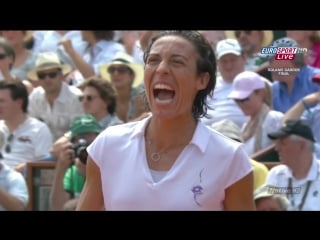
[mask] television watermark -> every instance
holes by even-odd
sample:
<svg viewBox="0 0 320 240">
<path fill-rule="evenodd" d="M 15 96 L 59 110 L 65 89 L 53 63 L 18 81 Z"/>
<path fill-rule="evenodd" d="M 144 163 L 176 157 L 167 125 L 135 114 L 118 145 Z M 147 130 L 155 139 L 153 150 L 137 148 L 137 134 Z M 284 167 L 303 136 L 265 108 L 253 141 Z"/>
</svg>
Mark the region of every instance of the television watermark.
<svg viewBox="0 0 320 240">
<path fill-rule="evenodd" d="M 291 187 L 293 188 L 287 187 L 282 187 L 272 186 L 268 186 L 268 190 L 267 191 L 271 194 L 300 194 L 301 192 L 301 187 Z"/>
<path fill-rule="evenodd" d="M 300 68 L 274 68 L 268 67 L 268 71 L 271 72 L 275 72 L 279 75 L 283 76 L 287 76 L 291 74 L 291 73 L 295 73 L 300 71 Z"/>
</svg>

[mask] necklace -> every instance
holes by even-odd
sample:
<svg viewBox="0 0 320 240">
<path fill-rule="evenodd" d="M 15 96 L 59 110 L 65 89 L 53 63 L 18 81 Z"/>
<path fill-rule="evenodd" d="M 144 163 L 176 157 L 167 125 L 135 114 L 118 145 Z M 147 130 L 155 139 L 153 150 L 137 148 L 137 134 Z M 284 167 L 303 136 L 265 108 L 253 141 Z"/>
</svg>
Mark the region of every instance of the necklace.
<svg viewBox="0 0 320 240">
<path fill-rule="evenodd" d="M 151 160 L 155 162 L 157 162 L 161 160 L 162 153 L 163 154 L 167 152 L 165 150 L 161 150 L 163 151 L 153 152 L 151 154 Z M 152 145 L 152 141 L 150 139 L 147 141 L 149 145 Z"/>
</svg>

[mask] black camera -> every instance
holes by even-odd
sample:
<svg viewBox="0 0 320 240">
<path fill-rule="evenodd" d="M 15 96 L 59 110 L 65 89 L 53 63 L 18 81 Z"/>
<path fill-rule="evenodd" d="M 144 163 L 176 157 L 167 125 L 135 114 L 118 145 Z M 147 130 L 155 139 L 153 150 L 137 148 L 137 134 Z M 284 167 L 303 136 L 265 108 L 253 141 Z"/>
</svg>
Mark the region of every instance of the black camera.
<svg viewBox="0 0 320 240">
<path fill-rule="evenodd" d="M 89 144 L 85 139 L 79 139 L 78 141 L 73 147 L 75 155 L 75 157 L 79 158 L 80 161 L 84 164 L 86 164 L 88 155 L 86 150 L 87 146 L 89 146 L 90 142 Z"/>
</svg>

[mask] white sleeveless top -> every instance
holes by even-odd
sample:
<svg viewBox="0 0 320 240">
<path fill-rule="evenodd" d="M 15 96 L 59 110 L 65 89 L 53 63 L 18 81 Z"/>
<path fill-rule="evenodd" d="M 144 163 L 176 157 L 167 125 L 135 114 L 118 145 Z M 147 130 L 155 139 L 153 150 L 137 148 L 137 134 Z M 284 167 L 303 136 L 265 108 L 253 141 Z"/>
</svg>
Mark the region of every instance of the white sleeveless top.
<svg viewBox="0 0 320 240">
<path fill-rule="evenodd" d="M 154 181 L 146 160 L 144 132 L 150 117 L 143 120 L 109 127 L 103 131 L 87 149 L 88 153 L 100 168 L 105 209 L 110 210 L 224 210 L 223 203 L 225 196 L 225 190 L 234 183 L 250 173 L 252 169 L 248 156 L 240 144 L 207 127 L 202 122 L 198 123 L 192 139 L 179 156 L 169 171 L 158 181 Z"/>
</svg>

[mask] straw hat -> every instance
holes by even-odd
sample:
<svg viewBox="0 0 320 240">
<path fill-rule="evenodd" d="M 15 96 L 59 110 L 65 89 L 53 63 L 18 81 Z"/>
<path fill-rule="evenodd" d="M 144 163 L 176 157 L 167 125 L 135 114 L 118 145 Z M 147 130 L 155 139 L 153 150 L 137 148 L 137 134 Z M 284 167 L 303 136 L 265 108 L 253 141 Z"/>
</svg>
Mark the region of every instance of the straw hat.
<svg viewBox="0 0 320 240">
<path fill-rule="evenodd" d="M 267 30 L 263 31 L 264 33 L 264 35 L 262 45 L 264 47 L 269 46 L 272 42 L 274 37 L 273 32 L 274 31 Z M 235 31 L 225 31 L 226 37 L 229 38 L 237 39 L 235 35 Z"/>
<path fill-rule="evenodd" d="M 111 81 L 111 77 L 109 73 L 108 74 L 108 69 L 110 66 L 119 65 L 125 65 L 131 69 L 135 74 L 134 80 L 132 86 L 135 87 L 139 86 L 143 81 L 144 77 L 144 70 L 142 65 L 137 63 L 134 63 L 132 56 L 131 56 L 126 53 L 122 52 L 118 52 L 110 63 L 99 66 L 100 75 L 105 79 L 108 81 Z"/>
<path fill-rule="evenodd" d="M 72 69 L 70 65 L 66 64 L 61 64 L 61 62 L 58 56 L 55 52 L 42 52 L 44 53 L 39 53 L 35 62 L 35 69 L 32 70 L 27 73 L 27 77 L 32 80 L 35 81 L 39 80 L 37 74 L 40 70 L 41 71 L 52 69 L 57 69 L 57 68 L 61 69 L 63 75 L 67 74 L 67 73 L 71 72 Z"/>
</svg>

